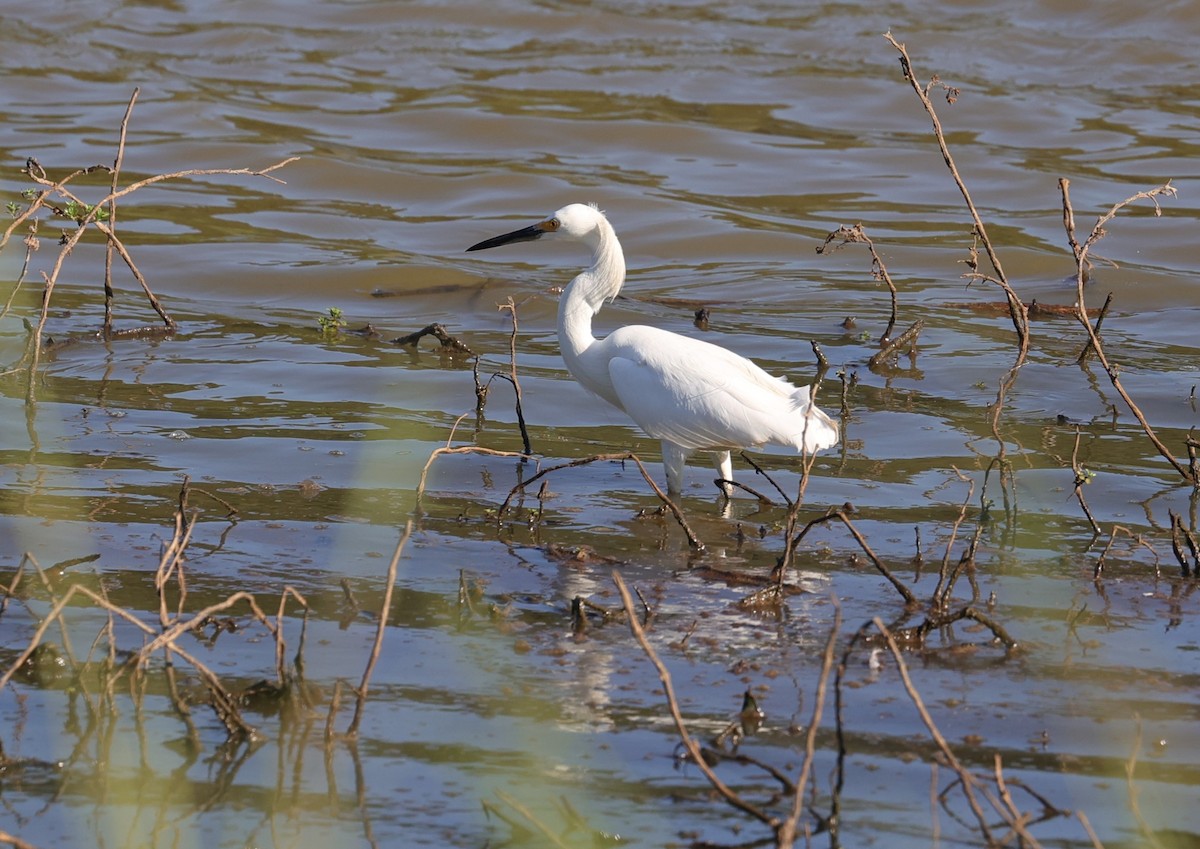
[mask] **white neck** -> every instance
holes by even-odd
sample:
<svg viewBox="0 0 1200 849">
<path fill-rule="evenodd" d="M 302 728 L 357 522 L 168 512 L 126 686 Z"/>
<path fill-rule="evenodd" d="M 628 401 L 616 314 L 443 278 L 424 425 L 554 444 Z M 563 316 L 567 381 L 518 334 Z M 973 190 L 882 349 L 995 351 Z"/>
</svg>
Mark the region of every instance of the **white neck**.
<svg viewBox="0 0 1200 849">
<path fill-rule="evenodd" d="M 583 239 L 593 250 L 593 264 L 572 280 L 561 296 L 558 314 L 558 335 L 561 352 L 569 371 L 587 386 L 589 382 L 586 377 L 580 377 L 581 357 L 596 341 L 592 333 L 592 319 L 606 301 L 615 298 L 622 286 L 625 278 L 625 263 L 621 247 L 614 231 L 607 221 L 601 218 L 596 229 Z"/>
</svg>

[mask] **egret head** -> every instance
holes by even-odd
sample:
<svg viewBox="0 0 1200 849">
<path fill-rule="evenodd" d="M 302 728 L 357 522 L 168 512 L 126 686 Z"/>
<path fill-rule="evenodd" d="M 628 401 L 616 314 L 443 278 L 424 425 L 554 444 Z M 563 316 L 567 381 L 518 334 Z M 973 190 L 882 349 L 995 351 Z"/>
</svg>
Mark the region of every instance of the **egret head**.
<svg viewBox="0 0 1200 849">
<path fill-rule="evenodd" d="M 576 240 L 584 240 L 598 229 L 600 222 L 605 220 L 605 216 L 595 205 L 574 203 L 566 206 L 557 211 L 550 220 L 557 223 L 556 231 L 569 238 Z"/>
<path fill-rule="evenodd" d="M 574 203 L 561 208 L 552 216 L 533 225 L 482 241 L 471 246 L 466 251 L 483 250 L 512 243 L 536 240 L 545 235 L 558 234 L 574 240 L 585 241 L 598 230 L 601 222 L 606 220 L 603 214 L 595 205 L 589 205 Z"/>
</svg>

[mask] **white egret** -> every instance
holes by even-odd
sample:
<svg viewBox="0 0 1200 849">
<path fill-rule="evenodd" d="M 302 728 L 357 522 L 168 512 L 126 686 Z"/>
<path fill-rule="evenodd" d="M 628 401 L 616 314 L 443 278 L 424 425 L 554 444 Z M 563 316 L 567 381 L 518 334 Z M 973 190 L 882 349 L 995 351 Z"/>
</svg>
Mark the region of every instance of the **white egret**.
<svg viewBox="0 0 1200 849">
<path fill-rule="evenodd" d="M 604 214 L 593 205 L 569 204 L 539 223 L 474 244 L 467 251 L 476 251 L 553 235 L 584 243 L 592 252 L 592 265 L 574 278 L 562 293 L 558 311 L 558 338 L 562 356 L 570 373 L 585 388 L 626 413 L 644 432 L 660 440 L 669 493 L 680 493 L 685 461 L 694 451 L 711 451 L 721 479 L 732 480 L 730 450 L 774 446 L 809 453 L 835 445 L 839 437 L 836 422 L 812 404 L 808 387 L 795 387 L 784 379 L 772 376 L 748 359 L 716 345 L 649 326 L 624 326 L 599 339 L 592 335 L 592 320 L 604 303 L 616 297 L 625 279 L 625 259 L 616 234 Z"/>
</svg>

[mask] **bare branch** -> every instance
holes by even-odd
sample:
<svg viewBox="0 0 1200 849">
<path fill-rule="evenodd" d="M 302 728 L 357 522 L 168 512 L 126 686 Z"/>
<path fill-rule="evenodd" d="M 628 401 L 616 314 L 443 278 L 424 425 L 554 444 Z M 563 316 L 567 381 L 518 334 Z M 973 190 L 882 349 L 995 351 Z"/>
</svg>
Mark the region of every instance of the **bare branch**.
<svg viewBox="0 0 1200 849">
<path fill-rule="evenodd" d="M 378 619 L 375 640 L 357 692 L 355 711 L 346 735 L 352 738 L 357 736 L 367 696 L 370 679 L 381 652 L 384 635 L 387 627 L 398 566 L 403 550 L 411 535 L 413 527 L 411 519 L 406 525 L 389 564 L 385 588 Z"/>
<path fill-rule="evenodd" d="M 632 634 L 658 673 L 667 701 L 668 707 L 680 738 L 692 761 L 722 798 L 730 805 L 775 829 L 779 824 L 779 820 L 762 809 L 746 801 L 723 782 L 708 763 L 695 739 L 689 732 L 680 710 L 670 673 L 647 638 L 644 630 L 638 621 L 633 600 L 620 574 L 614 570 L 612 577 L 621 596 Z"/>
<path fill-rule="evenodd" d="M 1064 211 L 1064 225 L 1076 260 L 1077 317 L 1087 333 L 1091 349 L 1109 377 L 1111 383 L 1160 455 L 1169 462 L 1184 479 L 1195 487 L 1200 487 L 1200 479 L 1192 468 L 1181 463 L 1159 438 L 1145 416 L 1122 385 L 1118 370 L 1107 357 L 1097 330 L 1086 315 L 1085 281 L 1089 250 L 1106 234 L 1104 226 L 1126 207 L 1139 200 L 1149 200 L 1153 203 L 1156 215 L 1161 214 L 1158 198 L 1164 196 L 1175 197 L 1176 191 L 1169 183 L 1144 191 L 1140 191 L 1116 204 L 1098 218 L 1091 232 L 1082 244 L 1075 238 L 1074 217 L 1069 190 L 1070 180 L 1061 177 L 1059 181 Z"/>
</svg>

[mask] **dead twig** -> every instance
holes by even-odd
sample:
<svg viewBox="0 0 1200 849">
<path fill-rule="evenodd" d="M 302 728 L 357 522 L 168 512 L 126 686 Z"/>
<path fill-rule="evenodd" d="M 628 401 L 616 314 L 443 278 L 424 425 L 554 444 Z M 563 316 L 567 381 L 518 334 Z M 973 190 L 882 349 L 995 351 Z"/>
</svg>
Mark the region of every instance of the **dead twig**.
<svg viewBox="0 0 1200 849">
<path fill-rule="evenodd" d="M 112 336 L 111 250 L 116 249 L 143 287 L 151 304 L 164 322 L 166 333 L 174 332 L 175 324 L 154 295 L 116 234 L 113 226 L 117 200 L 145 187 L 164 181 L 200 176 L 225 175 L 263 176 L 280 183 L 271 173 L 298 159 L 292 157 L 263 169 L 191 169 L 153 176 L 118 189 L 116 185 L 123 157 L 128 122 L 137 94 L 136 89 L 127 107 L 121 127 L 118 152 L 112 168 L 100 165 L 77 170 L 57 181 L 51 179 L 36 158 L 28 158 L 24 172 L 34 183 L 42 187 L 23 212 L 16 216 L 0 237 L 1 251 L 15 230 L 39 211 L 45 209 L 74 220 L 76 227 L 61 243 L 59 253 L 49 273 L 43 272 L 44 286 L 39 317 L 31 338 L 33 347 L 21 366 L 28 369 L 29 378 L 26 390 L 26 405 L 35 405 L 35 374 L 39 365 L 45 328 L 49 318 L 53 292 L 66 259 L 87 231 L 94 226 L 106 236 L 105 316 L 103 331 L 106 337 Z M 84 202 L 66 187 L 74 178 L 103 170 L 113 176 L 109 193 L 93 205 Z M 53 205 L 50 200 L 54 195 L 70 202 L 65 210 Z"/>
<path fill-rule="evenodd" d="M 790 849 L 794 846 L 798 833 L 799 823 L 803 813 L 804 795 L 808 778 L 812 771 L 815 758 L 815 745 L 817 730 L 820 724 L 830 675 L 834 662 L 834 650 L 841 625 L 841 610 L 835 599 L 835 615 L 828 634 L 822 658 L 822 664 L 814 699 L 813 713 L 805 736 L 805 758 L 793 790 L 792 806 L 788 815 L 776 828 L 776 849 Z"/>
<path fill-rule="evenodd" d="M 29 231 L 23 240 L 26 249 L 21 269 L 4 305 L 0 310 L 0 319 L 7 317 L 27 275 L 34 251 L 40 250 L 40 240 L 37 235 L 39 223 L 36 218 L 30 220 Z"/>
<path fill-rule="evenodd" d="M 102 222 L 96 221 L 93 225 L 104 234 L 108 240 L 106 251 L 105 312 L 106 324 L 102 331 L 107 339 L 113 336 L 111 307 L 112 303 L 110 274 L 111 260 L 107 259 L 107 255 L 114 247 L 128 268 L 142 288 L 151 306 L 163 321 L 166 331 L 173 332 L 178 326 L 167 312 L 153 292 L 122 241 L 116 237 L 114 230 Z"/>
<path fill-rule="evenodd" d="M 964 276 L 971 280 L 983 280 L 1000 287 L 1005 297 L 1010 317 L 1017 335 L 1018 349 L 1014 364 L 1000 382 L 995 400 L 991 408 L 991 429 L 998 446 L 998 459 L 1004 464 L 1007 449 L 1005 441 L 999 432 L 999 419 L 1004 407 L 1004 401 L 1027 357 L 1030 345 L 1029 317 L 1027 308 L 1010 284 L 982 219 L 958 170 L 945 138 L 941 123 L 930 97 L 933 86 L 942 85 L 936 75 L 924 86 L 918 82 L 905 46 L 898 42 L 889 31 L 883 36 L 900 54 L 900 60 L 904 75 L 930 118 L 939 149 L 956 185 L 961 193 L 973 223 L 973 241 L 967 261 L 968 273 Z M 978 246 L 983 247 L 994 272 L 990 275 L 979 271 Z M 958 90 L 944 85 L 948 102 L 952 104 L 958 96 Z"/>
<path fill-rule="evenodd" d="M 503 451 L 472 445 L 451 447 L 455 434 L 460 423 L 465 419 L 468 414 L 462 414 L 455 421 L 448 436 L 446 446 L 434 450 L 431 454 L 421 472 L 415 498 L 414 514 L 420 517 L 422 509 L 422 499 L 425 491 L 428 474 L 436 458 L 448 454 L 458 454 L 475 453 L 489 456 L 510 457 L 525 460 L 525 455 L 515 452 Z"/>
<path fill-rule="evenodd" d="M 819 382 L 821 376 L 828 371 L 830 365 L 828 360 L 819 344 L 814 340 L 810 340 L 810 345 L 817 362 L 817 373 L 818 377 L 816 382 Z"/>
<path fill-rule="evenodd" d="M 1075 812 L 1077 817 L 1092 843 L 1094 849 L 1104 849 L 1103 845 L 1094 830 L 1085 814 L 1081 809 Z"/>
<path fill-rule="evenodd" d="M 862 243 L 866 245 L 872 260 L 871 274 L 875 280 L 884 282 L 890 293 L 891 310 L 888 325 L 877 342 L 882 348 L 890 342 L 891 334 L 897 321 L 898 305 L 898 291 L 873 242 L 866 233 L 860 222 L 851 227 L 840 226 L 838 230 L 828 234 L 823 244 L 815 249 L 818 254 L 831 253 L 850 243 Z M 834 242 L 838 242 L 831 249 L 830 245 Z"/>
<path fill-rule="evenodd" d="M 530 478 L 517 484 L 512 488 L 497 512 L 497 523 L 501 522 L 517 492 L 522 492 L 531 484 L 544 476 L 559 470 L 608 461 L 631 461 L 636 464 L 643 477 L 663 504 L 672 514 L 687 537 L 689 544 L 694 551 L 704 551 L 705 545 L 690 528 L 677 505 L 662 490 L 653 479 L 640 459 L 632 452 L 596 455 L 567 462 L 541 469 Z"/>
<path fill-rule="evenodd" d="M 1182 518 L 1173 511 L 1168 511 L 1171 524 L 1171 537 L 1172 549 L 1180 565 L 1182 577 L 1188 578 L 1200 575 L 1200 547 L 1194 534 L 1184 526 Z"/>
<path fill-rule="evenodd" d="M 356 704 L 352 720 L 346 732 L 346 737 L 353 738 L 357 736 L 367 697 L 369 684 L 373 671 L 381 653 L 384 635 L 387 627 L 395 581 L 399 562 L 413 529 L 411 519 L 406 525 L 389 564 L 384 592 L 373 646 L 357 692 Z"/>
<path fill-rule="evenodd" d="M 501 311 L 506 311 L 510 314 L 512 327 L 510 335 L 510 371 L 507 376 L 501 375 L 510 381 L 513 386 L 516 398 L 515 409 L 526 455 L 532 455 L 533 451 L 523 413 L 522 404 L 522 394 L 517 371 L 516 341 L 518 332 L 518 325 L 516 305 L 510 295 L 505 303 L 498 306 Z"/>
<path fill-rule="evenodd" d="M 868 367 L 872 369 L 876 368 L 895 354 L 904 348 L 914 346 L 923 328 L 924 320 L 919 318 L 907 329 L 894 339 L 888 340 L 879 351 L 868 360 Z"/>
<path fill-rule="evenodd" d="M 1010 651 L 1018 647 L 1018 642 L 1001 624 L 988 614 L 971 605 L 967 605 L 951 613 L 930 613 L 921 624 L 904 631 L 909 640 L 918 645 L 923 645 L 926 636 L 930 633 L 964 619 L 975 621 L 989 629 L 992 633 L 994 638 L 1000 641 Z"/>
<path fill-rule="evenodd" d="M 793 552 L 812 528 L 829 522 L 835 519 L 843 523 L 875 567 L 893 586 L 905 600 L 906 605 L 913 607 L 919 606 L 919 602 L 910 588 L 894 576 L 891 571 L 874 552 L 863 536 L 854 525 L 843 508 L 831 508 L 827 513 L 808 522 L 789 542 L 788 549 Z M 771 576 L 781 584 L 783 580 L 786 560 L 782 555 Z"/>
<path fill-rule="evenodd" d="M 788 505 L 788 510 L 785 521 L 784 536 L 785 540 L 792 540 L 799 521 L 799 513 L 816 459 L 816 452 L 801 451 L 800 460 L 801 471 L 797 487 L 797 496 L 793 499 L 784 497 Z M 787 544 L 773 571 L 772 578 L 778 581 L 777 591 L 782 593 L 784 577 L 792 562 L 796 549 L 795 545 Z M 815 408 L 821 381 L 821 371 L 818 371 L 818 376 L 810 386 L 809 404 Z M 801 446 L 807 444 L 807 432 L 813 418 L 806 416 L 800 442 Z M 845 381 L 843 376 L 843 428 L 848 420 L 846 413 Z M 784 493 L 765 472 L 755 465 L 756 472 L 766 475 L 779 492 Z M 843 429 L 841 439 L 844 452 L 845 440 L 845 433 Z"/>
<path fill-rule="evenodd" d="M 1154 849 L 1162 849 L 1162 845 L 1155 835 L 1155 831 L 1142 813 L 1139 800 L 1140 792 L 1135 783 L 1135 778 L 1138 755 L 1142 745 L 1143 733 L 1142 723 L 1140 715 L 1135 713 L 1133 717 L 1135 725 L 1135 732 L 1129 756 L 1125 764 L 1125 773 L 1130 809 L 1147 844 Z"/>
<path fill-rule="evenodd" d="M 841 821 L 841 804 L 845 783 L 846 771 L 845 767 L 848 751 L 844 717 L 845 698 L 843 685 L 850 657 L 860 643 L 865 640 L 872 623 L 867 621 L 852 634 L 840 658 L 834 680 L 834 703 L 835 735 L 837 750 L 834 773 L 834 784 L 831 796 L 829 816 L 827 818 L 831 834 L 832 845 L 839 845 L 838 837 Z"/>
<path fill-rule="evenodd" d="M 1093 328 L 1098 338 L 1103 322 L 1113 302 L 1113 295 L 1110 291 L 1106 297 L 1104 303 L 1099 311 Z M 1090 336 L 1076 359 L 1077 365 L 1082 365 L 1087 362 L 1094 350 L 1093 344 Z M 1077 302 L 1073 307 L 1069 308 L 1071 317 L 1078 319 L 1080 312 L 1080 306 Z M 1084 307 L 1082 311 L 1088 315 L 1093 311 Z"/>
<path fill-rule="evenodd" d="M 200 618 L 196 618 L 171 630 L 170 636 L 164 639 L 165 633 L 158 635 L 135 655 L 136 665 L 141 666 L 152 652 L 169 645 L 170 650 L 182 658 L 197 671 L 213 699 L 212 706 L 230 734 L 245 738 L 254 738 L 258 732 L 242 719 L 236 703 L 215 674 L 207 666 L 185 650 L 174 644 L 174 639 L 181 633 L 202 623 Z M 72 584 L 45 615 L 31 637 L 27 646 L 0 677 L 0 691 L 4 688 L 11 678 L 40 645 L 45 632 L 62 614 L 76 595 L 83 595 L 98 606 L 135 627 L 148 636 L 155 636 L 154 629 L 129 612 L 82 584 Z M 228 606 L 245 597 L 254 598 L 247 593 L 238 593 L 223 606 Z M 209 610 L 218 608 L 222 605 L 215 605 Z"/>
<path fill-rule="evenodd" d="M 174 531 L 171 539 L 163 550 L 155 575 L 155 587 L 159 605 L 159 620 L 161 628 L 166 629 L 173 620 L 167 608 L 167 585 L 173 576 L 176 580 L 179 592 L 175 616 L 181 616 L 187 595 L 186 578 L 183 569 L 183 555 L 190 541 L 194 525 L 194 517 L 189 518 L 188 511 L 189 479 L 186 475 L 181 484 L 177 506 L 174 516 Z"/>
<path fill-rule="evenodd" d="M 307 624 L 310 607 L 305 597 L 298 590 L 286 584 L 281 594 L 275 622 L 276 661 L 277 677 L 277 684 L 282 689 L 288 684 L 290 677 L 287 672 L 285 655 L 286 651 L 283 624 L 287 600 L 289 596 L 294 598 L 304 609 L 304 617 L 302 628 L 301 647 L 303 643 L 303 631 Z M 296 662 L 296 667 L 300 668 L 300 663 Z M 300 648 L 296 655 L 299 659 Z"/>
<path fill-rule="evenodd" d="M 108 338 L 112 332 L 114 293 L 112 281 L 113 252 L 115 244 L 115 234 L 117 215 L 117 205 L 115 201 L 109 201 L 108 212 L 110 232 L 105 252 L 104 305 L 103 335 Z M 113 166 L 110 193 L 115 193 L 118 188 L 120 171 L 123 163 L 129 121 L 141 88 L 135 87 L 127 106 L 120 127 L 117 151 Z M 135 271 L 135 276 L 146 292 L 150 294 L 149 287 L 139 273 Z M 159 311 L 160 316 L 169 328 L 174 329 L 174 323 L 163 312 Z M 121 252 L 131 270 L 136 269 L 122 246 Z M 151 302 L 157 311 L 160 309 L 155 300 Z"/>
<path fill-rule="evenodd" d="M 713 482 L 722 493 L 728 496 L 727 487 L 733 487 L 741 490 L 754 497 L 762 507 L 772 507 L 777 506 L 773 500 L 750 487 L 735 480 L 720 478 L 716 478 Z"/>
<path fill-rule="evenodd" d="M 980 833 L 989 846 L 995 843 L 987 818 L 976 796 L 977 786 L 975 780 L 958 759 L 936 725 L 924 704 L 923 700 L 913 684 L 901 652 L 893 636 L 880 618 L 876 617 L 873 621 L 874 626 L 884 637 L 899 671 L 906 692 L 946 762 L 954 771 L 961 782 L 966 799 L 976 819 Z"/>
<path fill-rule="evenodd" d="M 432 323 L 418 331 L 391 340 L 391 344 L 402 346 L 415 347 L 421 338 L 432 335 L 441 345 L 442 349 L 452 354 L 458 354 L 468 356 L 477 356 L 468 346 L 449 334 L 445 327 L 439 323 Z"/>
<path fill-rule="evenodd" d="M 743 451 L 740 454 L 741 458 L 751 466 L 757 474 L 765 477 L 770 484 L 783 499 L 790 509 L 793 502 L 769 473 L 756 463 L 754 459 Z M 760 500 L 770 501 L 771 500 L 755 493 Z"/>
<path fill-rule="evenodd" d="M 620 574 L 614 570 L 612 576 L 623 602 L 632 634 L 656 670 L 662 684 L 668 707 L 680 738 L 692 761 L 722 798 L 730 805 L 774 829 L 779 828 L 779 820 L 762 809 L 744 799 L 725 784 L 708 763 L 701 750 L 700 746 L 688 730 L 681 713 L 670 673 L 649 641 L 636 615 L 633 600 L 627 587 Z"/>
<path fill-rule="evenodd" d="M 1000 287 L 1008 303 L 1010 314 L 1018 339 L 1018 354 L 1014 368 L 1019 367 L 1024 361 L 1029 351 L 1029 329 L 1027 309 L 1010 285 L 982 219 L 958 170 L 945 138 L 941 123 L 930 97 L 932 87 L 942 84 L 935 75 L 925 87 L 918 82 L 905 46 L 898 42 L 889 31 L 883 36 L 900 54 L 901 65 L 905 77 L 918 97 L 931 121 L 940 152 L 964 200 L 973 222 L 975 236 L 984 249 L 995 274 L 985 278 Z M 957 89 L 946 87 L 948 102 L 953 103 L 958 93 Z M 967 261 L 971 271 L 970 277 L 978 277 L 976 260 Z M 972 247 L 972 258 L 977 253 Z"/>
<path fill-rule="evenodd" d="M 1113 206 L 1098 218 L 1092 230 L 1081 244 L 1076 238 L 1074 216 L 1069 190 L 1070 180 L 1061 177 L 1059 183 L 1063 206 L 1064 226 L 1069 244 L 1075 257 L 1078 318 L 1087 333 L 1090 348 L 1107 374 L 1111 383 L 1160 455 L 1169 462 L 1188 483 L 1200 489 L 1200 477 L 1196 474 L 1195 463 L 1184 466 L 1159 438 L 1140 409 L 1122 385 L 1118 369 L 1106 355 L 1097 328 L 1093 326 L 1086 314 L 1085 281 L 1089 252 L 1095 243 L 1106 235 L 1105 226 L 1124 208 L 1140 200 L 1151 200 L 1156 217 L 1162 214 L 1158 198 L 1163 196 L 1174 197 L 1177 191 L 1169 182 L 1145 191 L 1140 191 Z"/>
<path fill-rule="evenodd" d="M 1095 477 L 1094 473 L 1079 464 L 1078 459 L 1078 452 L 1081 435 L 1081 431 L 1077 426 L 1071 460 L 1071 464 L 1074 475 L 1074 494 L 1091 526 L 1095 536 L 1102 534 L 1102 529 L 1096 521 L 1087 504 L 1081 488 Z"/>
<path fill-rule="evenodd" d="M 973 496 L 974 486 L 974 480 L 964 474 L 956 468 L 953 469 L 958 480 L 968 484 L 968 491 L 961 504 L 959 513 L 951 527 L 951 530 L 939 571 L 939 578 L 934 591 L 931 596 L 930 603 L 934 609 L 944 609 L 948 597 L 950 593 L 949 582 L 949 562 L 960 527 L 966 518 L 968 507 Z"/>
<path fill-rule="evenodd" d="M 1160 561 L 1158 553 L 1150 543 L 1143 538 L 1141 534 L 1137 534 L 1122 526 L 1113 524 L 1108 542 L 1098 558 L 1093 571 L 1093 580 L 1098 581 L 1102 576 L 1106 564 L 1106 560 L 1113 546 L 1118 534 L 1123 534 L 1131 539 L 1136 544 L 1147 549 L 1154 558 L 1155 568 L 1154 573 L 1157 578 L 1160 573 Z M 1186 568 L 1187 564 L 1185 559 L 1180 562 Z M 1177 549 L 1177 557 L 1181 554 Z M 1187 577 L 1186 570 L 1183 577 Z"/>
<path fill-rule="evenodd" d="M 523 816 L 528 823 L 554 846 L 560 849 L 571 849 L 571 845 L 567 843 L 528 809 L 512 797 L 500 790 L 496 790 L 496 795 L 506 804 Z M 509 818 L 505 817 L 494 807 L 489 806 L 484 809 L 489 810 L 514 827 L 519 828 L 518 824 Z"/>
<path fill-rule="evenodd" d="M 148 658 L 159 650 L 168 647 L 177 650 L 176 642 L 182 634 L 201 629 L 209 625 L 216 615 L 232 608 L 241 602 L 245 602 L 254 618 L 267 629 L 274 639 L 276 630 L 267 615 L 258 604 L 254 595 L 244 591 L 238 591 L 220 601 L 205 607 L 185 619 L 176 618 L 171 625 L 163 630 L 141 648 L 137 654 L 138 661 L 144 664 Z"/>
<path fill-rule="evenodd" d="M 0 830 L 0 843 L 13 847 L 15 849 L 38 849 L 34 845 L 23 840 L 5 831 Z"/>
</svg>

